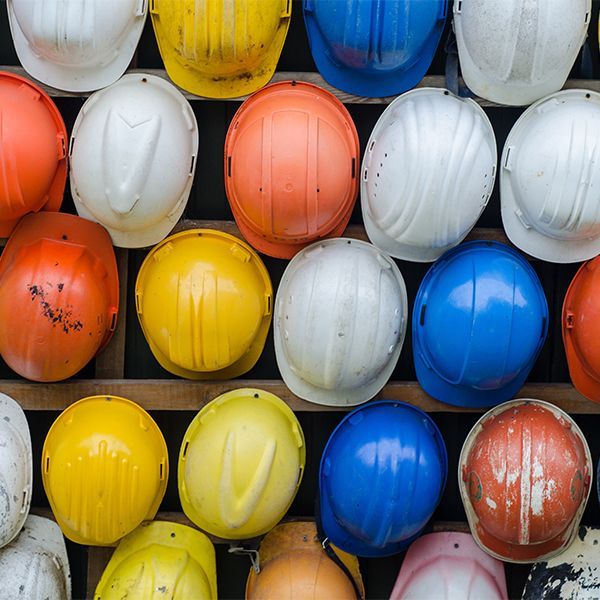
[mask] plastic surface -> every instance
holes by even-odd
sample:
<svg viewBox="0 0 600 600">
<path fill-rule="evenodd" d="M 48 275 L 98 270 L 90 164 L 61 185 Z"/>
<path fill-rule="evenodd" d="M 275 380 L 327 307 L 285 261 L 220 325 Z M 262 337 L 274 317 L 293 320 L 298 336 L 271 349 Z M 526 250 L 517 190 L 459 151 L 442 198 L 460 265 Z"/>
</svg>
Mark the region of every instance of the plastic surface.
<svg viewBox="0 0 600 600">
<path fill-rule="evenodd" d="M 186 431 L 179 455 L 178 479 L 181 504 L 186 515 L 201 529 L 219 537 L 229 539 L 248 539 L 264 534 L 275 526 L 286 513 L 295 497 L 302 479 L 306 455 L 304 436 L 298 420 L 286 404 L 276 396 L 261 390 L 244 388 L 225 393 L 206 405 L 196 416 Z"/>
<path fill-rule="evenodd" d="M 27 72 L 36 79 L 54 88 L 75 92 L 91 91 L 107 86 L 114 82 L 124 73 L 132 59 L 143 29 L 147 12 L 147 0 L 21 0 L 8 0 L 8 11 L 10 27 L 15 47 L 19 60 Z"/>
<path fill-rule="evenodd" d="M 462 74 L 467 85 L 475 94 L 490 101 L 508 105 L 527 105 L 562 88 L 585 40 L 591 13 L 592 0 L 533 0 L 525 2 L 521 0 L 454 0 L 454 25 Z"/>
<path fill-rule="evenodd" d="M 13 74 L 0 71 L 0 174 L 0 237 L 8 237 L 20 219 L 28 213 L 41 211 L 58 211 L 62 203 L 67 173 L 67 132 L 60 112 L 48 95 L 31 81 Z"/>
<path fill-rule="evenodd" d="M 285 383 L 297 396 L 318 404 L 347 406 L 366 402 L 381 390 L 391 375 L 398 360 L 405 336 L 408 306 L 404 280 L 393 260 L 370 244 L 361 241 L 339 238 L 315 243 L 297 254 L 284 271 L 277 293 L 275 307 L 274 340 L 277 365 Z"/>
<path fill-rule="evenodd" d="M 245 596 L 247 600 L 286 598 L 356 600 L 356 594 L 349 578 L 325 553 L 319 540 L 314 522 L 300 522 L 281 523 L 267 534 L 261 543 L 259 550 L 260 573 L 251 568 L 248 577 Z M 338 558 L 343 561 L 364 597 L 364 588 L 357 558 L 335 548 Z"/>
<path fill-rule="evenodd" d="M 19 535 L 8 545 L 0 549 L 0 571 L 2 575 L 2 585 L 0 585 L 0 600 L 71 600 L 71 573 L 65 543 L 58 525 L 49 519 L 29 514 Z"/>
<path fill-rule="evenodd" d="M 3 325 L 0 329 L 0 353 L 10 368 L 28 379 L 47 382 L 63 380 L 76 374 L 109 342 L 116 326 L 119 298 L 119 283 L 114 251 L 108 234 L 101 226 L 79 217 L 62 213 L 43 212 L 24 217 L 11 236 L 0 259 L 0 315 Z"/>
<path fill-rule="evenodd" d="M 574 600 L 600 597 L 600 557 L 598 553 L 598 545 L 600 545 L 600 530 L 596 528 L 581 526 L 572 544 L 557 556 L 533 565 L 523 591 L 522 600 Z"/>
<path fill-rule="evenodd" d="M 150 12 L 160 52 L 169 76 L 178 86 L 194 94 L 212 98 L 234 98 L 249 94 L 266 85 L 273 75 L 286 37 L 291 17 L 292 0 L 215 0 L 199 3 L 195 0 L 151 0 Z"/>
<path fill-rule="evenodd" d="M 458 479 L 461 496 L 474 539 L 482 549 L 492 556 L 508 562 L 525 563 L 548 559 L 560 553 L 568 547 L 575 537 L 589 496 L 592 480 L 592 461 L 588 445 L 580 429 L 569 415 L 552 404 L 533 399 L 518 399 L 496 407 L 482 416 L 467 436 L 459 458 Z"/>
<path fill-rule="evenodd" d="M 535 103 L 523 114 L 513 127 L 508 137 L 502 154 L 501 193 L 503 224 L 509 239 L 522 250 L 535 257 L 549 262 L 568 263 L 590 259 L 600 253 L 600 174 L 595 167 L 598 157 L 595 142 L 600 136 L 600 93 L 586 90 L 568 90 L 554 94 Z"/>
<path fill-rule="evenodd" d="M 207 229 L 193 229 L 172 235 L 153 248 L 142 264 L 136 282 L 136 309 L 141 326 L 151 350 L 161 366 L 173 374 L 191 379 L 231 379 L 249 371 L 260 357 L 271 322 L 273 292 L 269 274 L 258 255 L 246 243 L 229 234 Z"/>
<path fill-rule="evenodd" d="M 356 409 L 345 417 L 333 432 L 326 445 L 321 459 L 319 475 L 319 492 L 322 527 L 328 539 L 342 550 L 359 556 L 378 557 L 398 553 L 410 544 L 421 532 L 433 514 L 442 496 L 447 476 L 447 457 L 445 445 L 437 426 L 429 416 L 412 405 L 399 402 L 382 401 L 369 403 Z"/>
<path fill-rule="evenodd" d="M 209 539 L 202 533 L 190 527 L 172 522 L 154 521 L 141 525 L 121 540 L 104 571 L 95 591 L 94 600 L 192 600 L 217 600 L 216 560 L 214 547 Z"/>
<path fill-rule="evenodd" d="M 33 476 L 32 457 L 32 445 L 29 427 L 24 413 L 19 404 L 6 394 L 0 393 L 0 548 L 4 547 L 18 535 L 22 528 L 29 513 L 31 501 Z"/>
<path fill-rule="evenodd" d="M 394 257 L 415 262 L 432 262 L 465 238 L 484 210 L 494 187 L 497 160 L 495 136 L 490 121 L 482 109 L 472 100 L 460 98 L 443 89 L 423 88 L 405 93 L 393 101 L 381 115 L 371 133 L 362 164 L 361 183 L 362 216 L 369 239 L 374 245 Z"/>
<path fill-rule="evenodd" d="M 131 248 L 149 246 L 160 242 L 173 228 L 185 210 L 194 177 L 198 147 L 198 129 L 195 116 L 189 103 L 173 85 L 161 78 L 142 73 L 124 75 L 117 83 L 90 96 L 79 112 L 73 128 L 70 146 L 70 184 L 75 206 L 80 216 L 100 223 L 107 229 L 115 246 Z"/>
<path fill-rule="evenodd" d="M 574 277 L 566 293 L 562 310 L 562 330 L 563 340 L 570 376 L 574 386 L 579 392 L 591 400 L 600 402 L 600 274 L 599 268 L 600 264 L 600 257 L 596 258 L 583 264 Z"/>
<path fill-rule="evenodd" d="M 534 270 L 519 253 L 499 242 L 467 242 L 447 252 L 429 270 L 422 281 L 416 296 L 412 319 L 413 351 L 416 372 L 419 383 L 428 394 L 445 403 L 467 407 L 483 407 L 501 403 L 513 397 L 524 383 L 545 341 L 548 327 L 548 307 L 542 286 Z"/>
<path fill-rule="evenodd" d="M 304 19 L 313 58 L 321 75 L 332 85 L 348 93 L 370 97 L 391 96 L 399 94 L 416 86 L 426 73 L 433 59 L 445 24 L 447 9 L 447 0 L 351 0 L 344 2 L 337 0 L 303 0 Z"/>
<path fill-rule="evenodd" d="M 477 546 L 471 535 L 464 533 L 440 532 L 425 535 L 414 541 L 409 548 L 402 563 L 399 574 L 389 600 L 422 600 L 428 598 L 442 600 L 508 600 L 508 596 L 504 566 L 500 561 L 488 555 Z"/>
<path fill-rule="evenodd" d="M 225 188 L 234 217 L 245 239 L 260 252 L 279 258 L 290 258 L 307 245 L 321 238 L 341 236 L 348 222 L 358 193 L 359 140 L 352 118 L 342 103 L 329 92 L 311 84 L 299 82 L 283 82 L 270 85 L 256 93 L 241 105 L 230 124 L 225 143 Z"/>
<path fill-rule="evenodd" d="M 169 466 L 167 448 L 162 434 L 151 416 L 133 401 L 113 396 L 93 396 L 78 401 L 64 410 L 54 422 L 46 437 L 42 452 L 42 477 L 44 488 L 54 515 L 65 536 L 76 543 L 100 546 L 112 545 L 139 525 L 142 521 L 153 519 L 166 490 Z"/>
</svg>

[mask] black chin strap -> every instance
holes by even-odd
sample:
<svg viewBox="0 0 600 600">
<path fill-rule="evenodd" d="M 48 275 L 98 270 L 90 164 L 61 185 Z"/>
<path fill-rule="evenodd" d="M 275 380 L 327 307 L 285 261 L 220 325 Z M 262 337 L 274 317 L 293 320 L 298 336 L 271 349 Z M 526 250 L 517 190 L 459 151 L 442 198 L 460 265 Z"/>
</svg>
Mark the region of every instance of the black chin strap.
<svg viewBox="0 0 600 600">
<path fill-rule="evenodd" d="M 323 529 L 322 525 L 319 496 L 317 496 L 315 503 L 315 519 L 318 539 L 327 557 L 339 567 L 350 581 L 352 585 L 358 600 L 364 600 L 362 593 L 355 579 L 350 570 L 335 552 L 331 546 L 329 541 Z"/>
</svg>

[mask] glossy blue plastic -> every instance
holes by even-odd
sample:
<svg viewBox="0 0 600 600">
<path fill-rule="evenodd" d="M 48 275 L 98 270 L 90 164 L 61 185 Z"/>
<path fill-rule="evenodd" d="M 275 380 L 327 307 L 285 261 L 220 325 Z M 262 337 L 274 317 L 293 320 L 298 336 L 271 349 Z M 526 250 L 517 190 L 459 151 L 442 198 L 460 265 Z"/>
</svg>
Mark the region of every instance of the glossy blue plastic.
<svg viewBox="0 0 600 600">
<path fill-rule="evenodd" d="M 418 290 L 412 315 L 413 354 L 418 381 L 427 393 L 442 402 L 463 407 L 483 407 L 495 405 L 513 398 L 524 383 L 546 339 L 548 326 L 548 306 L 539 278 L 527 260 L 517 252 L 502 243 L 476 241 L 463 244 L 445 253 L 428 271 Z"/>
<path fill-rule="evenodd" d="M 379 557 L 397 553 L 409 545 L 421 532 L 433 514 L 442 496 L 447 476 L 447 452 L 440 431 L 428 415 L 415 407 L 401 402 L 379 401 L 362 405 L 344 418 L 331 435 L 322 456 L 319 477 L 319 494 L 321 527 L 330 542 L 349 553 L 366 557 Z"/>
<path fill-rule="evenodd" d="M 318 70 L 328 83 L 339 89 L 352 94 L 369 97 L 377 97 L 397 95 L 416 86 L 425 75 L 434 57 L 446 20 L 447 0 L 303 0 L 303 12 L 311 51 Z"/>
</svg>

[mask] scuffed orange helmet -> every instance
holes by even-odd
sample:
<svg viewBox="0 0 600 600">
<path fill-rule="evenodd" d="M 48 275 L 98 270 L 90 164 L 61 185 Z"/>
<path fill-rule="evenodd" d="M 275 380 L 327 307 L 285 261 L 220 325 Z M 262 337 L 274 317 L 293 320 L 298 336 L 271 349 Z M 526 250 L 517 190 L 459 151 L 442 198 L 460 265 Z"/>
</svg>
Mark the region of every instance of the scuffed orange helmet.
<svg viewBox="0 0 600 600">
<path fill-rule="evenodd" d="M 525 563 L 543 560 L 558 554 L 569 546 L 575 537 L 590 492 L 592 476 L 592 461 L 588 445 L 580 429 L 568 414 L 551 404 L 538 400 L 520 399 L 504 403 L 487 412 L 475 425 L 466 438 L 459 460 L 459 484 L 461 495 L 473 537 L 480 547 L 490 555 L 508 562 Z"/>
<path fill-rule="evenodd" d="M 0 237 L 7 237 L 21 218 L 28 213 L 42 210 L 57 211 L 61 206 L 66 180 L 67 168 L 66 127 L 59 111 L 48 95 L 39 87 L 25 78 L 6 72 L 0 73 Z"/>
<path fill-rule="evenodd" d="M 338 560 L 345 566 L 346 573 L 326 553 L 317 536 L 315 522 L 298 521 L 279 524 L 266 535 L 259 548 L 259 572 L 251 568 L 246 586 L 246 600 L 263 600 L 281 598 L 330 598 L 338 600 L 356 600 L 357 596 L 364 599 L 364 588 L 357 558 L 330 545 Z"/>
<path fill-rule="evenodd" d="M 290 258 L 308 244 L 323 238 L 340 236 L 348 223 L 358 192 L 359 144 L 357 132 L 350 114 L 339 100 L 326 90 L 308 83 L 288 81 L 270 85 L 255 93 L 241 105 L 230 124 L 225 143 L 225 183 L 227 196 L 237 224 L 246 240 L 259 251 L 278 258 Z"/>
<path fill-rule="evenodd" d="M 56 381 L 66 379 L 79 371 L 107 344 L 113 333 L 116 323 L 119 293 L 118 275 L 114 253 L 109 235 L 102 226 L 79 217 L 61 213 L 42 212 L 25 216 L 13 232 L 0 259 L 0 354 L 9 366 L 22 376 L 35 381 Z"/>
<path fill-rule="evenodd" d="M 596 257 L 582 265 L 571 282 L 564 300 L 562 312 L 562 333 L 571 380 L 577 390 L 591 400 L 600 402 L 600 256 Z"/>
</svg>

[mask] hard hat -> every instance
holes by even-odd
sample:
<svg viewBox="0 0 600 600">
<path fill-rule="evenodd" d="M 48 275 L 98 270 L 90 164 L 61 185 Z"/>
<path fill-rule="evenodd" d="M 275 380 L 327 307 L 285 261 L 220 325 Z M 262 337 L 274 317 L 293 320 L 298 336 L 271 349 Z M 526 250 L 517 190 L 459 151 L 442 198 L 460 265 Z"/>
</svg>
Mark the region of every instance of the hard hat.
<svg viewBox="0 0 600 600">
<path fill-rule="evenodd" d="M 429 269 L 418 290 L 413 311 L 412 326 L 413 354 L 418 382 L 429 395 L 447 404 L 472 408 L 494 405 L 510 399 L 523 385 L 546 339 L 548 326 L 548 308 L 543 289 L 535 271 L 519 253 L 501 243 L 476 241 L 463 244 L 447 252 Z"/>
<path fill-rule="evenodd" d="M 454 24 L 461 70 L 466 84 L 475 94 L 490 101 L 508 105 L 524 105 L 529 104 L 562 88 L 585 40 L 591 13 L 592 0 L 531 0 L 525 3 L 520 0 L 454 0 Z"/>
<path fill-rule="evenodd" d="M 100 2 L 88 2 L 80 0 L 8 0 L 8 13 L 11 32 L 19 61 L 30 75 L 43 83 L 58 89 L 76 92 L 95 90 L 111 84 L 125 72 L 133 56 L 144 26 L 147 12 L 147 0 L 104 0 Z"/>
<path fill-rule="evenodd" d="M 170 0 L 151 0 L 150 12 L 160 52 L 169 76 L 178 86 L 196 95 L 214 98 L 234 98 L 249 94 L 263 87 L 272 77 L 284 44 L 290 22 L 292 6 L 291 0 L 238 0 L 234 2 L 215 0 L 199 4 L 194 0 L 184 0 L 177 2 Z"/>
<path fill-rule="evenodd" d="M 216 566 L 215 551 L 212 543 L 204 534 L 190 527 L 180 524 L 161 521 L 154 521 L 142 524 L 122 539 L 103 573 L 95 591 L 94 600 L 121 600 L 125 598 L 132 600 L 157 600 L 161 599 L 182 600 L 217 600 Z"/>
<path fill-rule="evenodd" d="M 600 270 L 600 256 L 582 265 L 573 279 L 566 293 L 562 309 L 562 335 L 571 379 L 577 391 L 593 401 L 600 402 Z"/>
<path fill-rule="evenodd" d="M 71 190 L 75 205 L 80 216 L 100 223 L 106 227 L 115 245 L 128 248 L 149 246 L 158 243 L 170 232 L 181 216 L 186 206 L 193 180 L 198 149 L 198 130 L 195 116 L 189 103 L 173 85 L 159 77 L 140 73 L 124 75 L 118 82 L 90 96 L 78 114 L 72 133 L 70 149 L 71 168 L 70 173 Z"/>
<path fill-rule="evenodd" d="M 351 580 L 333 560 L 327 556 L 317 536 L 316 528 L 314 522 L 286 522 L 276 526 L 262 541 L 259 549 L 260 569 L 258 573 L 252 567 L 247 582 L 245 596 L 247 600 L 262 600 L 282 598 L 317 598 L 341 600 L 356 600 L 356 594 Z M 360 593 L 364 598 L 364 588 L 357 558 L 338 549 L 334 549 L 336 555 L 344 564 Z"/>
<path fill-rule="evenodd" d="M 422 600 L 426 598 L 443 600 L 509 600 L 503 563 L 481 551 L 469 533 L 440 532 L 425 535 L 415 540 L 408 549 L 389 600 Z"/>
<path fill-rule="evenodd" d="M 382 250 L 397 258 L 418 262 L 432 262 L 463 239 L 473 227 L 486 206 L 494 185 L 497 159 L 495 138 L 491 123 L 482 109 L 473 100 L 460 98 L 443 89 L 421 88 L 399 96 L 384 111 L 372 131 L 362 165 L 361 190 L 362 215 L 369 240 Z"/>
<path fill-rule="evenodd" d="M 138 526 L 142 521 L 153 518 L 165 493 L 168 477 L 168 459 L 167 448 L 161 432 L 151 416 L 137 404 L 124 398 L 106 395 L 85 398 L 71 405 L 60 414 L 49 430 L 42 450 L 42 476 L 44 488 L 55 517 L 65 536 L 76 543 L 101 546 L 113 544 Z"/>
<path fill-rule="evenodd" d="M 32 448 L 29 427 L 24 412 L 18 403 L 7 395 L 0 393 L 0 445 L 2 449 L 0 453 L 0 548 L 4 547 L 16 537 L 21 530 L 29 513 L 32 489 Z"/>
<path fill-rule="evenodd" d="M 509 239 L 522 250 L 542 260 L 559 263 L 579 262 L 600 254 L 600 175 L 594 167 L 597 156 L 594 140 L 600 138 L 600 93 L 584 90 L 569 90 L 554 94 L 537 102 L 527 109 L 512 128 L 504 147 L 502 158 L 501 188 L 502 220 Z"/>
<path fill-rule="evenodd" d="M 600 529 L 580 525 L 577 535 L 571 545 L 557 556 L 533 565 L 525 585 L 522 600 L 579 600 L 600 598 L 600 555 L 597 550 L 600 545 Z"/>
<path fill-rule="evenodd" d="M 361 241 L 339 238 L 315 243 L 297 254 L 287 266 L 278 289 L 275 307 L 274 340 L 277 365 L 285 383 L 295 395 L 315 403 L 333 406 L 360 404 L 375 396 L 388 381 L 397 363 L 405 337 L 408 305 L 404 280 L 393 260 L 370 244 Z"/>
<path fill-rule="evenodd" d="M 2 133 L 0 137 L 0 170 L 3 175 L 0 179 L 0 237 L 7 237 L 21 218 L 28 213 L 40 211 L 58 211 L 62 203 L 67 173 L 67 134 L 64 122 L 57 107 L 43 90 L 25 78 L 6 72 L 0 72 L 0 124 Z"/>
<path fill-rule="evenodd" d="M 290 507 L 300 485 L 305 463 L 305 442 L 300 424 L 291 409 L 277 396 L 261 390 L 244 388 L 227 392 L 204 406 L 192 421 L 185 434 L 179 455 L 178 478 L 180 499 L 184 511 L 189 519 L 206 532 L 225 539 L 249 539 L 266 533 L 278 523 Z"/>
<path fill-rule="evenodd" d="M 270 85 L 255 94 L 241 105 L 230 124 L 225 144 L 225 186 L 228 199 L 237 224 L 247 241 L 260 252 L 279 258 L 290 258 L 307 245 L 321 238 L 341 236 L 348 222 L 358 193 L 359 140 L 352 118 L 342 103 L 329 92 L 312 84 L 289 81 Z"/>
<path fill-rule="evenodd" d="M 424 77 L 434 57 L 446 20 L 447 0 L 352 0 L 344 2 L 337 0 L 304 0 L 303 5 L 306 28 L 313 58 L 321 75 L 332 85 L 348 93 L 368 97 L 393 96 L 412 88 Z"/>
<path fill-rule="evenodd" d="M 570 545 L 576 535 L 590 491 L 592 476 L 592 461 L 588 445 L 580 429 L 569 415 L 552 404 L 537 400 L 517 399 L 503 404 L 492 409 L 479 419 L 466 438 L 459 458 L 458 477 L 461 496 L 471 531 L 478 545 L 490 555 L 507 562 L 526 563 L 549 558 L 558 554 Z"/>
<path fill-rule="evenodd" d="M 254 366 L 261 354 L 270 325 L 272 308 L 272 288 L 269 274 L 261 260 L 251 247 L 232 235 L 209 229 L 196 229 L 181 232 L 169 237 L 152 249 L 141 266 L 136 283 L 136 309 L 142 329 L 152 352 L 162 367 L 174 374 L 191 379 L 230 379 L 247 372 Z"/>
<path fill-rule="evenodd" d="M 29 515 L 17 537 L 8 545 L 0 549 L 0 571 L 2 575 L 2 585 L 0 585 L 0 600 L 71 600 L 71 575 L 65 543 L 59 526 L 49 519 L 33 515 Z"/>
<path fill-rule="evenodd" d="M 59 381 L 75 375 L 106 345 L 112 336 L 116 325 L 119 297 L 118 273 L 113 248 L 108 235 L 101 226 L 76 216 L 60 213 L 39 213 L 26 216 L 12 234 L 0 259 L 0 315 L 3 325 L 0 329 L 0 353 L 10 368 L 22 376 L 35 381 Z"/>
<path fill-rule="evenodd" d="M 418 536 L 432 516 L 442 496 L 447 476 L 447 457 L 445 445 L 439 430 L 431 418 L 416 407 L 401 402 L 379 401 L 366 404 L 349 413 L 335 429 L 327 443 L 321 459 L 319 477 L 320 517 L 323 531 L 331 543 L 350 553 L 367 557 L 382 557 L 400 552 Z"/>
</svg>

